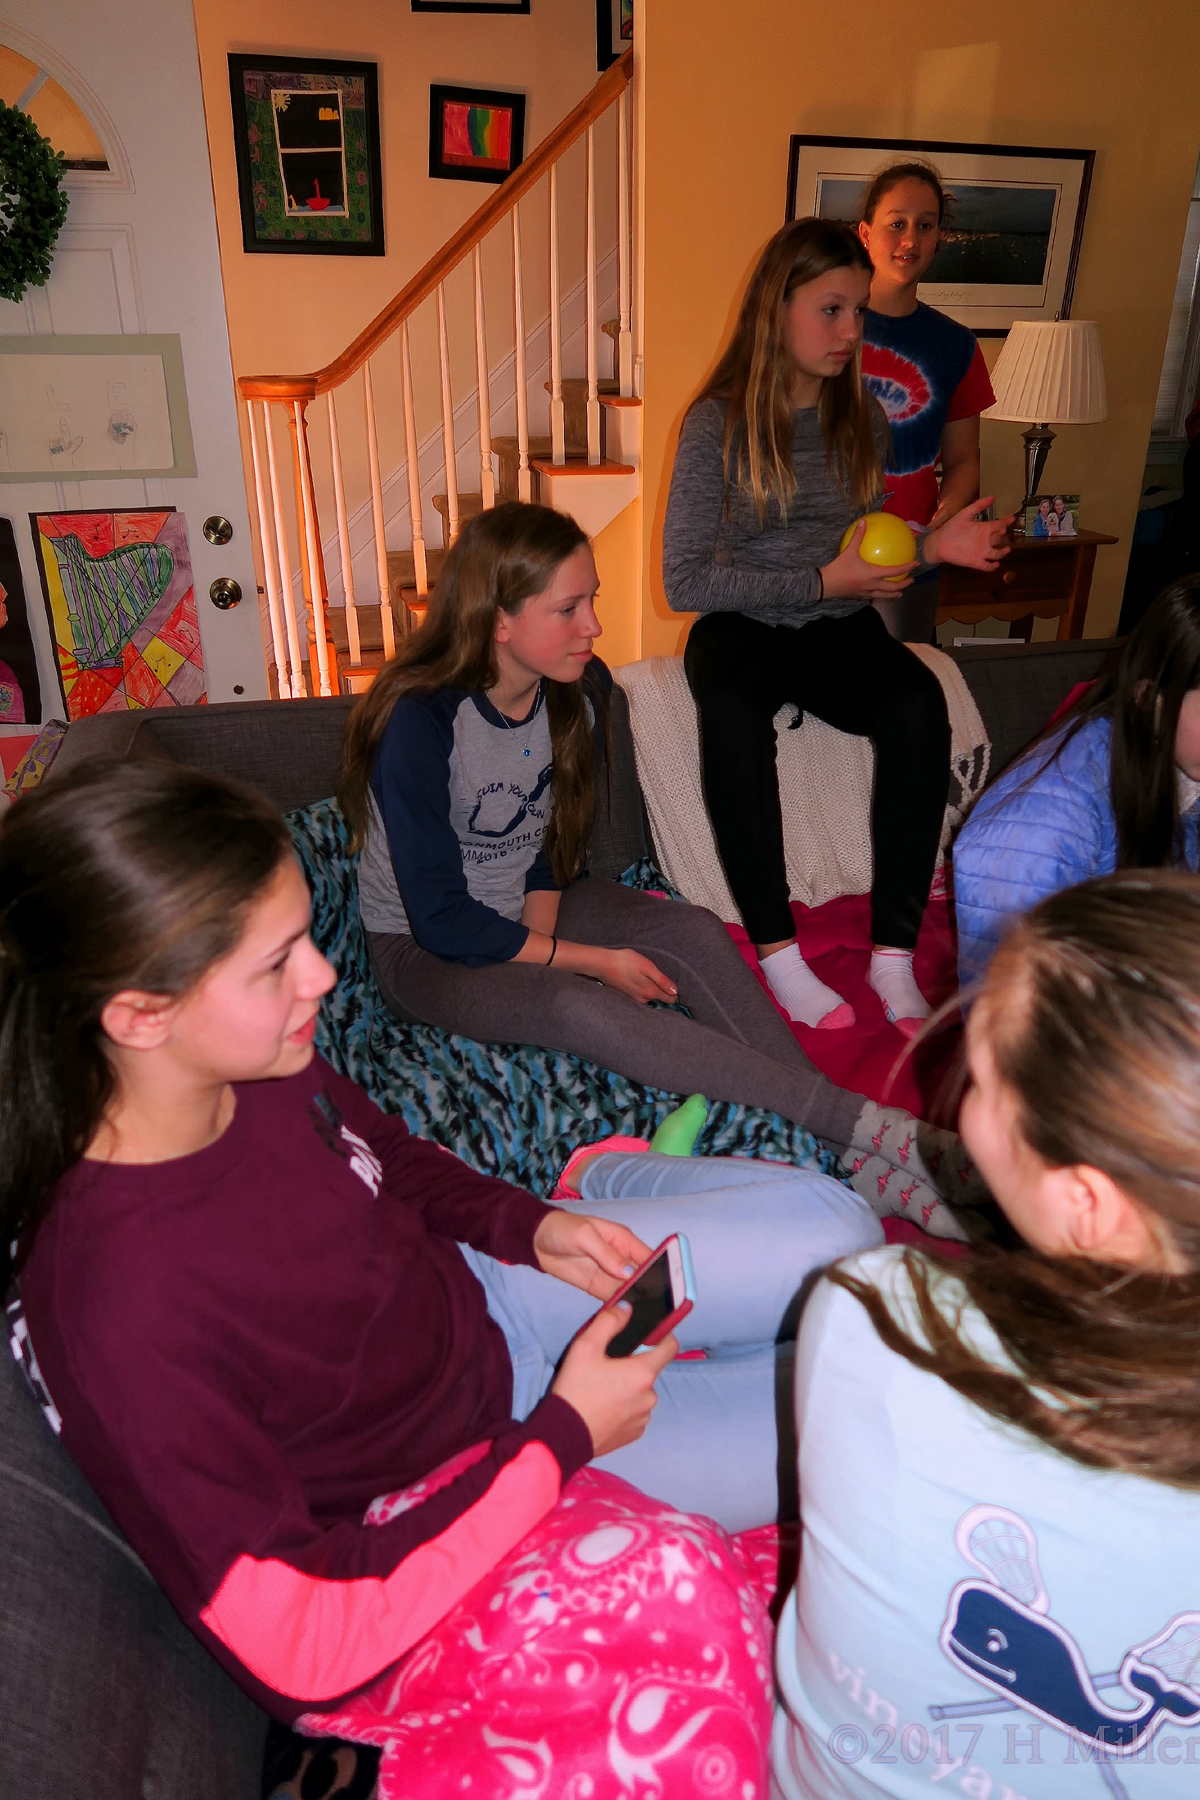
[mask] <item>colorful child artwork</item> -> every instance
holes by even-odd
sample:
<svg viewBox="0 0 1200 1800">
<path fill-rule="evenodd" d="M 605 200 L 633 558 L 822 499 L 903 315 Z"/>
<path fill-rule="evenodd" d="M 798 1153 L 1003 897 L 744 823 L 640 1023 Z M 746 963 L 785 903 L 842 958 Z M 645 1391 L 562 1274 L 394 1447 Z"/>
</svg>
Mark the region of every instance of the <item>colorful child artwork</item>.
<svg viewBox="0 0 1200 1800">
<path fill-rule="evenodd" d="M 13 525 L 8 519 L 0 518 L 0 725 L 39 724 L 42 718 L 41 693 Z"/>
<path fill-rule="evenodd" d="M 384 251 L 377 73 L 376 64 L 232 55 L 228 57 L 245 251 L 383 255 Z"/>
<path fill-rule="evenodd" d="M 430 90 L 430 150 L 429 173 L 432 177 L 501 183 L 523 160 L 525 96 L 514 93 L 434 86 Z"/>
<path fill-rule="evenodd" d="M 72 721 L 101 712 L 204 703 L 206 698 L 203 660 L 184 516 L 170 507 L 30 515 L 67 716 Z"/>
<path fill-rule="evenodd" d="M 634 33 L 634 0 L 597 0 L 597 65 L 602 72 L 632 46 Z"/>
</svg>

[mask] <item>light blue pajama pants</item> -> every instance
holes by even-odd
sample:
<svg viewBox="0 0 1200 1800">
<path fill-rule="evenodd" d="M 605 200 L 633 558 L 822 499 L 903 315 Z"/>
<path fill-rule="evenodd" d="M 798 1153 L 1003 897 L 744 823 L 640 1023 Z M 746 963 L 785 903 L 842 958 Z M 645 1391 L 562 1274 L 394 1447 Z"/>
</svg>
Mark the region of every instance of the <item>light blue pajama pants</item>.
<svg viewBox="0 0 1200 1800">
<path fill-rule="evenodd" d="M 838 1257 L 881 1243 L 883 1234 L 874 1213 L 854 1192 L 829 1177 L 789 1166 L 738 1158 L 686 1158 L 614 1152 L 586 1162 L 576 1209 L 623 1223 L 652 1248 L 675 1231 L 688 1237 L 697 1294 L 694 1309 L 676 1330 L 682 1350 L 704 1348 L 706 1358 L 670 1363 L 657 1380 L 658 1403 L 644 1437 L 595 1463 L 681 1510 L 703 1513 L 733 1531 L 759 1526 L 796 1513 L 791 1390 L 792 1343 L 803 1295 L 813 1276 Z M 504 1265 L 479 1252 L 463 1251 L 485 1289 L 489 1311 L 505 1333 L 514 1367 L 514 1416 L 523 1420 L 546 1393 L 566 1345 L 598 1308 L 593 1297 L 533 1268 Z"/>
</svg>

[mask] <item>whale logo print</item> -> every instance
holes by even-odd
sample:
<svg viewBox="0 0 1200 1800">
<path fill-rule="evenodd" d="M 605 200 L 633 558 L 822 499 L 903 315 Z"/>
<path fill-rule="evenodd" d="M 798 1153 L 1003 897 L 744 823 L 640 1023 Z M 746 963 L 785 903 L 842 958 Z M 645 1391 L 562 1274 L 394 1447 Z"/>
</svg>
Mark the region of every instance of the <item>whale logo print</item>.
<svg viewBox="0 0 1200 1800">
<path fill-rule="evenodd" d="M 1134 1756 L 1165 1722 L 1186 1726 L 1200 1724 L 1200 1685 L 1191 1685 L 1200 1670 L 1200 1613 L 1179 1614 L 1162 1631 L 1127 1651 L 1117 1672 L 1093 1677 L 1074 1637 L 1048 1615 L 1049 1599 L 1039 1568 L 1035 1535 L 1021 1517 L 1000 1507 L 976 1507 L 960 1520 L 955 1539 L 961 1554 L 987 1577 L 962 1581 L 952 1590 L 939 1640 L 942 1650 L 961 1670 L 1008 1702 L 1110 1757 Z M 1119 1687 L 1131 1705 L 1114 1707 L 1101 1698 L 1099 1689 Z"/>
</svg>

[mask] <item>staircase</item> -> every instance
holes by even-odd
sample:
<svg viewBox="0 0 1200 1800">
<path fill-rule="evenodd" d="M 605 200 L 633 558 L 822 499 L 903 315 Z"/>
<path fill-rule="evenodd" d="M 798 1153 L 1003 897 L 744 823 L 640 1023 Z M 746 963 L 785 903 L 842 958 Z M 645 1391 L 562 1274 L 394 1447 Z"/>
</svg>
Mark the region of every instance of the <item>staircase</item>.
<svg viewBox="0 0 1200 1800">
<path fill-rule="evenodd" d="M 338 358 L 314 374 L 241 377 L 237 384 L 247 412 L 264 634 L 272 693 L 282 699 L 361 692 L 423 616 L 446 553 L 467 520 L 502 499 L 536 500 L 570 514 L 593 537 L 635 498 L 639 484 L 641 403 L 633 394 L 629 82 L 632 50 L 602 76 L 595 87 Z M 583 316 L 586 374 L 565 377 L 560 243 L 562 158 L 582 138 L 585 150 Z M 419 330 L 435 339 L 440 408 L 441 490 L 431 497 L 441 545 L 426 540 L 412 343 Z M 617 317 L 600 323 L 598 298 L 597 121 L 615 116 Z M 448 330 L 447 280 L 469 264 L 473 325 L 471 450 L 456 441 L 455 386 L 463 386 Z M 494 367 L 486 324 L 483 246 L 496 233 L 511 243 L 513 331 L 511 352 Z M 521 213 L 535 187 L 548 205 L 548 318 L 527 329 Z M 391 427 L 394 413 L 376 408 L 398 366 L 403 455 L 384 472 L 377 421 Z M 492 418 L 502 386 L 511 381 L 516 431 L 492 433 Z M 539 384 L 529 370 L 533 343 L 549 335 L 549 379 Z M 530 405 L 547 393 L 549 433 L 530 434 Z M 612 376 L 599 374 L 600 339 L 612 339 Z M 459 485 L 463 455 L 474 468 L 474 481 Z M 407 522 L 395 503 L 404 475 Z M 310 407 L 319 425 L 310 443 Z"/>
</svg>

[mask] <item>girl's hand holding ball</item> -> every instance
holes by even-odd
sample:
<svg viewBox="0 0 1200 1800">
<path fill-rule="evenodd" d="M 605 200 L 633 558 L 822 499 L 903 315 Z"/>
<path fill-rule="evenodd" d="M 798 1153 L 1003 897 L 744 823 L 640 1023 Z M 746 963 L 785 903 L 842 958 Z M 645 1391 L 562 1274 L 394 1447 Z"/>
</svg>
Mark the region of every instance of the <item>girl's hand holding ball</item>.
<svg viewBox="0 0 1200 1800">
<path fill-rule="evenodd" d="M 915 537 L 905 522 L 888 513 L 874 512 L 855 522 L 842 537 L 838 557 L 821 569 L 824 598 L 893 599 L 910 584 L 912 570 L 917 567 Z"/>
</svg>

